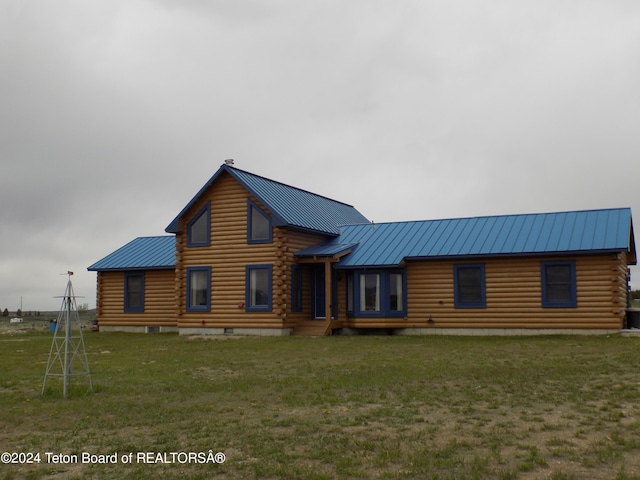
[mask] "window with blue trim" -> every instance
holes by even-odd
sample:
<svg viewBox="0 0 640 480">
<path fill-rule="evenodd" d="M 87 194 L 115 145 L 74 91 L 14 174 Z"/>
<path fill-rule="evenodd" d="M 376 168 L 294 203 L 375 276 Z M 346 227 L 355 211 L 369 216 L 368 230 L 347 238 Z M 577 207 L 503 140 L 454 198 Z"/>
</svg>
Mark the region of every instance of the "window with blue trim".
<svg viewBox="0 0 640 480">
<path fill-rule="evenodd" d="M 187 247 L 210 246 L 210 203 L 207 203 L 207 205 L 197 212 L 187 225 Z"/>
<path fill-rule="evenodd" d="M 144 273 L 125 273 L 124 298 L 124 312 L 144 312 Z"/>
<path fill-rule="evenodd" d="M 455 308 L 486 308 L 486 302 L 485 268 L 484 264 L 466 264 L 462 265 L 454 265 L 454 304 Z"/>
<path fill-rule="evenodd" d="M 576 282 L 575 261 L 546 261 L 541 263 L 541 278 L 542 300 L 542 307 L 549 308 L 570 308 L 577 307 Z"/>
<path fill-rule="evenodd" d="M 303 307 L 302 301 L 303 295 L 302 272 L 302 267 L 299 265 L 292 265 L 291 272 L 291 310 L 294 312 L 298 312 L 302 311 Z"/>
<path fill-rule="evenodd" d="M 247 243 L 272 243 L 272 226 L 270 217 L 257 205 L 249 199 L 248 201 L 247 216 Z"/>
<path fill-rule="evenodd" d="M 374 271 L 357 271 L 347 276 L 347 311 L 355 317 L 394 317 L 406 315 L 406 276 L 403 270 L 378 270 Z"/>
<path fill-rule="evenodd" d="M 246 296 L 245 309 L 249 312 L 270 312 L 272 309 L 272 265 L 259 265 L 246 265 Z"/>
<path fill-rule="evenodd" d="M 346 285 L 347 290 L 346 294 L 347 306 L 347 313 L 352 316 L 354 309 L 354 275 L 351 271 L 347 275 L 346 279 L 347 287 Z"/>
<path fill-rule="evenodd" d="M 389 310 L 392 312 L 402 312 L 405 310 L 404 305 L 404 275 L 401 273 L 389 273 Z"/>
<path fill-rule="evenodd" d="M 187 267 L 187 304 L 186 308 L 187 312 L 210 312 L 211 285 L 211 267 Z"/>
</svg>

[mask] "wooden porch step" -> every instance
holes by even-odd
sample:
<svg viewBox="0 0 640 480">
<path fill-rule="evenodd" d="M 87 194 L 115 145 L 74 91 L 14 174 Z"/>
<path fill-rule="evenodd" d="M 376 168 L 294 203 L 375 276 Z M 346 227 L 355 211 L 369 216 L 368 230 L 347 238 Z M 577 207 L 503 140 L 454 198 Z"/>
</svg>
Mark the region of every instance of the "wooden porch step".
<svg viewBox="0 0 640 480">
<path fill-rule="evenodd" d="M 330 334 L 330 330 L 326 333 L 328 329 L 326 322 L 317 321 L 312 322 L 306 322 L 298 324 L 292 331 L 291 334 L 293 336 L 324 336 Z"/>
</svg>

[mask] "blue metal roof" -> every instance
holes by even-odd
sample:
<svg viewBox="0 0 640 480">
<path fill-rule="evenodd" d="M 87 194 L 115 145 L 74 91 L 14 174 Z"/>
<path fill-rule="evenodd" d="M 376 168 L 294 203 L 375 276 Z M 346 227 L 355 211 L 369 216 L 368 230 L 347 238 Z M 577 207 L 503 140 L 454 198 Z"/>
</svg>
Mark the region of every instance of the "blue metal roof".
<svg viewBox="0 0 640 480">
<path fill-rule="evenodd" d="M 171 269 L 175 268 L 175 255 L 176 249 L 174 236 L 157 236 L 153 237 L 140 237 L 135 239 L 87 268 L 91 271 L 151 269 Z"/>
<path fill-rule="evenodd" d="M 317 252 L 330 251 L 332 245 L 356 244 L 350 253 L 341 259 L 337 266 L 345 268 L 384 266 L 397 266 L 404 260 L 469 256 L 482 256 L 581 253 L 596 252 L 630 252 L 629 263 L 636 264 L 635 243 L 630 208 L 497 216 L 345 226 L 341 228 L 339 236 L 324 244 L 315 247 Z M 313 249 L 305 249 L 307 255 Z"/>
<path fill-rule="evenodd" d="M 344 244 L 334 243 L 324 243 L 316 245 L 297 251 L 295 255 L 300 258 L 319 256 L 336 256 L 350 251 L 354 247 L 358 245 L 357 243 Z"/>
<path fill-rule="evenodd" d="M 332 235 L 339 235 L 340 225 L 368 223 L 367 219 L 352 206 L 294 187 L 278 182 L 223 164 L 220 168 L 171 223 L 165 230 L 170 233 L 178 233 L 179 220 L 196 201 L 215 181 L 223 172 L 227 172 L 241 184 L 272 212 L 274 225 L 279 226 L 290 226 L 306 230 Z"/>
</svg>

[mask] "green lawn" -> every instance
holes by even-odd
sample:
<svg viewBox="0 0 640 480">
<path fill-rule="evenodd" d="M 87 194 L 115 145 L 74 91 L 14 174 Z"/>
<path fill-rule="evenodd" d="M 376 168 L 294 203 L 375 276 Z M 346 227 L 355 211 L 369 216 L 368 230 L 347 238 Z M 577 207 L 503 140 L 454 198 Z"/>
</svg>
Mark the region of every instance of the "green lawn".
<svg viewBox="0 0 640 480">
<path fill-rule="evenodd" d="M 286 479 L 625 479 L 640 478 L 640 337 L 408 337 L 242 338 L 204 339 L 165 334 L 84 333 L 95 393 L 84 394 L 80 384 L 69 400 L 61 398 L 62 387 L 53 382 L 44 397 L 40 395 L 52 334 L 37 331 L 0 336 L 0 451 L 40 453 L 40 463 L 24 465 L 0 464 L 0 479 L 79 478 Z M 188 453 L 210 453 L 224 452 L 225 463 L 185 463 Z M 105 461 L 116 457 L 117 464 L 82 463 L 82 453 Z M 59 453 L 73 456 L 70 464 L 51 463 Z M 156 462 L 178 452 L 172 464 Z"/>
</svg>

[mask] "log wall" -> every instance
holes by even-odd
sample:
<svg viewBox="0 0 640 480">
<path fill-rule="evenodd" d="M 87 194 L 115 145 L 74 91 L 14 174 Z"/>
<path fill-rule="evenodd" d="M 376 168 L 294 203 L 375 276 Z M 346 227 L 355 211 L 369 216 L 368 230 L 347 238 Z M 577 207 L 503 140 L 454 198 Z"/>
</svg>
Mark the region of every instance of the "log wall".
<svg viewBox="0 0 640 480">
<path fill-rule="evenodd" d="M 295 251 L 328 240 L 325 236 L 283 227 L 273 227 L 273 242 L 262 244 L 247 244 L 247 198 L 271 215 L 270 211 L 227 173 L 223 173 L 180 220 L 180 233 L 176 235 L 176 270 L 153 270 L 145 272 L 145 310 L 141 313 L 124 313 L 124 272 L 98 272 L 97 317 L 100 324 L 106 326 L 177 326 L 183 328 L 291 328 L 311 318 L 311 264 L 303 263 L 303 308 L 301 312 L 291 312 L 291 268 L 296 262 Z M 626 253 L 557 257 L 522 257 L 474 259 L 468 263 L 485 263 L 486 308 L 456 309 L 454 305 L 454 265 L 464 261 L 440 260 L 411 261 L 406 263 L 407 286 L 407 318 L 360 318 L 346 317 L 346 273 L 333 271 L 338 277 L 338 324 L 354 328 L 401 328 L 580 329 L 618 329 L 622 327 L 627 299 L 628 266 Z M 563 259 L 576 261 L 577 308 L 541 308 L 541 261 Z M 272 312 L 245 312 L 245 267 L 249 264 L 267 264 L 272 266 Z M 186 267 L 211 266 L 211 312 L 186 312 Z M 210 247 L 186 247 L 186 225 L 207 202 L 211 202 L 210 215 Z"/>
<path fill-rule="evenodd" d="M 322 241 L 323 236 L 305 234 L 285 228 L 273 227 L 273 242 L 264 244 L 247 244 L 247 199 L 249 198 L 270 216 L 271 212 L 234 179 L 224 172 L 183 217 L 180 221 L 180 232 L 176 237 L 176 278 L 174 295 L 176 316 L 180 328 L 285 328 L 292 325 L 301 314 L 291 312 L 290 304 L 291 284 L 291 268 L 296 250 Z M 245 312 L 245 267 L 250 264 L 272 264 L 272 312 Z M 186 267 L 211 266 L 211 311 L 204 313 L 186 312 Z M 209 200 L 211 204 L 211 245 L 204 247 L 186 247 L 186 224 Z M 310 304 L 307 298 L 305 304 Z"/>
<path fill-rule="evenodd" d="M 285 246 L 283 251 L 284 255 L 285 287 L 290 304 L 291 287 L 291 266 L 297 263 L 295 256 L 295 252 L 302 249 L 325 241 L 328 237 L 321 235 L 298 231 L 290 229 L 282 229 L 282 241 Z M 311 319 L 311 287 L 312 283 L 311 270 L 312 264 L 302 264 L 302 311 L 298 312 L 292 312 L 289 304 L 287 307 L 286 327 L 293 328 L 299 321 L 306 321 Z"/>
<path fill-rule="evenodd" d="M 96 317 L 100 326 L 134 327 L 143 326 L 160 326 L 173 327 L 177 326 L 173 294 L 175 274 L 173 270 L 150 270 L 145 272 L 144 312 L 124 312 L 124 294 L 125 272 L 97 272 L 97 300 Z"/>
<path fill-rule="evenodd" d="M 622 329 L 627 299 L 627 271 L 626 254 L 589 255 L 574 257 L 548 257 L 488 259 L 468 263 L 485 263 L 486 308 L 468 309 L 454 309 L 453 265 L 464 263 L 459 261 L 416 261 L 407 263 L 407 317 L 403 319 L 377 319 L 349 318 L 347 326 L 358 328 L 478 328 L 559 329 Z M 566 260 L 576 261 L 577 308 L 542 308 L 541 281 L 540 262 L 547 260 Z"/>
</svg>

